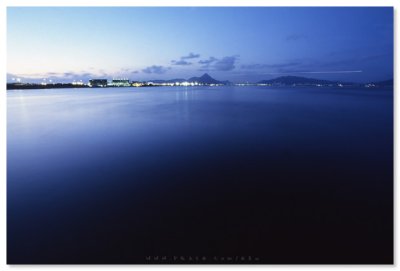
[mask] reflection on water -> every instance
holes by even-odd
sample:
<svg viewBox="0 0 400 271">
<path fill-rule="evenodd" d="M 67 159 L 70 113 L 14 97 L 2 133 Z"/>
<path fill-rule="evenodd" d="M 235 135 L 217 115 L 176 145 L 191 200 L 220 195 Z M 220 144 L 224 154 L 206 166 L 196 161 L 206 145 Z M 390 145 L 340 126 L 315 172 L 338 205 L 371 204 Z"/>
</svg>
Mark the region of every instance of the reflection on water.
<svg viewBox="0 0 400 271">
<path fill-rule="evenodd" d="M 197 255 L 214 256 L 247 255 L 259 256 L 262 263 L 388 263 L 392 262 L 393 108 L 393 90 L 226 87 L 211 88 L 142 88 L 8 91 L 8 140 L 8 263 L 143 263 L 146 255 Z"/>
</svg>

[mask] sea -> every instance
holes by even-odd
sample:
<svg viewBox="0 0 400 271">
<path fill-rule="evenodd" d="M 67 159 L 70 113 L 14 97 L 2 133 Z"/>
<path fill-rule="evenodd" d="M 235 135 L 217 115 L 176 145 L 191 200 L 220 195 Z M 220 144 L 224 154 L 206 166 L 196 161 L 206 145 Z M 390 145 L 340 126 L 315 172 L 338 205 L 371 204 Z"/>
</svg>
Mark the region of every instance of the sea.
<svg viewBox="0 0 400 271">
<path fill-rule="evenodd" d="M 393 263 L 393 89 L 235 86 L 199 87 L 162 87 L 7 90 L 7 259 L 9 264 L 107 264 L 168 263 L 313 264 Z"/>
</svg>

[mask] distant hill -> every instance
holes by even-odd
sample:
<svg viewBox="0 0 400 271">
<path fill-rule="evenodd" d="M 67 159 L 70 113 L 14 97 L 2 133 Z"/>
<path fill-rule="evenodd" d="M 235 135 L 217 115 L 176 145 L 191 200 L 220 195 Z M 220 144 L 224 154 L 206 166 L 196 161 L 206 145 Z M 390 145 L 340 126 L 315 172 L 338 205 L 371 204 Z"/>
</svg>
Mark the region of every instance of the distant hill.
<svg viewBox="0 0 400 271">
<path fill-rule="evenodd" d="M 324 85 L 337 84 L 341 82 L 335 81 L 323 80 L 311 78 L 302 77 L 294 76 L 283 76 L 281 77 L 280 77 L 268 80 L 263 80 L 258 82 L 258 84 L 262 84 L 281 85 L 315 85 L 319 84 Z"/>
</svg>

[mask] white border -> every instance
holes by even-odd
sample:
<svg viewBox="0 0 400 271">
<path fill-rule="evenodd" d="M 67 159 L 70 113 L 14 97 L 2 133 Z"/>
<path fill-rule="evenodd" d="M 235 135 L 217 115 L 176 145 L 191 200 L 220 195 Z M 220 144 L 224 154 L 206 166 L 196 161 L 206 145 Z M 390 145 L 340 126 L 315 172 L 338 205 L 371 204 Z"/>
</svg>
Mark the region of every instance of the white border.
<svg viewBox="0 0 400 271">
<path fill-rule="evenodd" d="M 301 1 L 289 0 L 272 1 L 252 0 L 143 0 L 141 1 L 135 0 L 28 0 L 2 0 L 0 3 L 1 7 L 0 12 L 0 60 L 6 60 L 6 8 L 10 6 L 150 6 L 267 6 L 394 6 L 395 10 L 395 72 L 395 90 L 399 89 L 399 75 L 396 66 L 398 62 L 398 56 L 396 49 L 399 27 L 397 18 L 397 13 L 400 1 L 390 0 L 338 0 L 334 1 L 330 0 L 305 0 Z M 306 270 L 317 270 L 326 268 L 330 270 L 376 270 L 397 268 L 396 259 L 399 259 L 399 253 L 397 249 L 398 239 L 397 234 L 395 234 L 395 266 L 360 266 L 336 265 L 332 266 L 310 265 L 295 266 L 285 265 L 278 266 L 274 265 L 246 266 L 210 266 L 192 265 L 194 266 L 176 265 L 161 266 L 149 265 L 108 265 L 104 266 L 94 265 L 62 265 L 58 266 L 50 265 L 45 266 L 41 265 L 37 266 L 7 266 L 6 263 L 6 93 L 5 89 L 6 81 L 6 61 L 3 61 L 0 67 L 0 83 L 3 87 L 0 96 L 0 209 L 0 270 L 12 269 L 17 270 L 54 270 L 58 269 L 67 270 L 95 270 L 99 269 L 104 270 L 126 269 L 129 268 L 133 269 L 152 270 L 162 268 L 171 270 L 180 269 L 212 270 L 230 268 L 239 269 L 248 268 L 276 270 L 291 270 L 295 269 Z M 400 111 L 395 109 L 395 143 L 399 138 L 397 121 L 399 118 Z M 397 177 L 395 173 L 395 196 L 399 194 L 399 186 L 396 185 Z M 398 209 L 395 207 L 395 225 L 397 225 Z M 397 157 L 398 150 L 398 144 L 395 144 L 395 158 Z M 395 159 L 395 169 L 399 167 L 400 162 Z M 399 102 L 395 91 L 395 106 Z M 395 203 L 397 203 L 396 196 Z"/>
<path fill-rule="evenodd" d="M 28 0 L 3 0 L 6 6 L 396 6 L 396 1 L 392 0 L 338 0 L 334 1 L 330 0 L 305 0 L 301 1 L 291 0 L 270 1 L 254 0 L 167 0 L 95 0 L 52 0 L 34 0 L 36 1 Z"/>
</svg>

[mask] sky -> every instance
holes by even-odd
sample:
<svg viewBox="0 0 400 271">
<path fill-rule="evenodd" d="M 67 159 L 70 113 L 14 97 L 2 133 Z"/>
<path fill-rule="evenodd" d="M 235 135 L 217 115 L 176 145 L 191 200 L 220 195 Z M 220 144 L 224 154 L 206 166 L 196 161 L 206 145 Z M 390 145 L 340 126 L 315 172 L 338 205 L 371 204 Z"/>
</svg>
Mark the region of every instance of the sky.
<svg viewBox="0 0 400 271">
<path fill-rule="evenodd" d="M 92 78 L 128 78 L 132 80 L 144 80 L 186 78 L 201 75 L 206 72 L 218 80 L 229 80 L 233 82 L 251 82 L 289 75 L 354 82 L 372 82 L 393 78 L 393 9 L 389 7 L 368 7 L 360 8 L 344 7 L 304 8 L 284 7 L 280 8 L 264 7 L 157 7 L 45 7 L 8 7 L 7 12 L 7 82 L 14 82 L 17 78 L 25 82 L 39 82 L 45 79 L 59 82 L 86 81 Z"/>
</svg>

